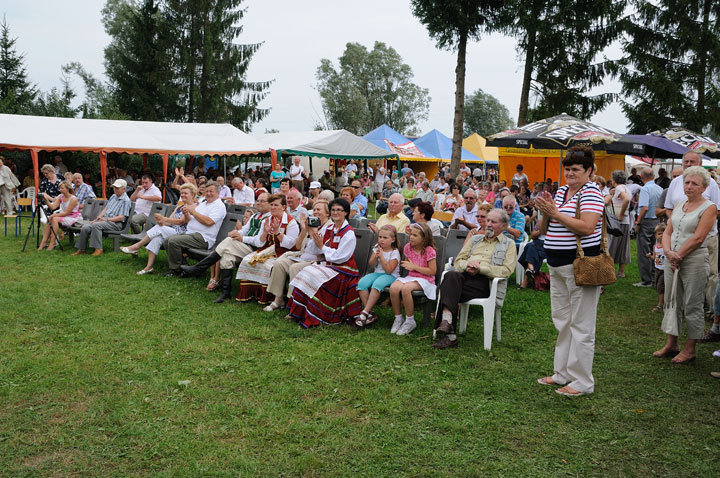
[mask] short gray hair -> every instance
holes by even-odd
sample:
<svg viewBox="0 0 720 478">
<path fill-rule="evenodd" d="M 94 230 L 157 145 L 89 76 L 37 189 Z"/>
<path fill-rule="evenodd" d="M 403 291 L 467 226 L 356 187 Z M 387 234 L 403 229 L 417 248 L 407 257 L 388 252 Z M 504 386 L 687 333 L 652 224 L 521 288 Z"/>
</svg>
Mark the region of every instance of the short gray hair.
<svg viewBox="0 0 720 478">
<path fill-rule="evenodd" d="M 212 187 L 216 190 L 215 191 L 219 193 L 220 187 L 218 183 L 214 181 L 211 180 L 204 183 L 205 188 Z"/>
<path fill-rule="evenodd" d="M 683 178 L 686 178 L 690 176 L 697 176 L 701 178 L 703 186 L 707 188 L 710 183 L 711 177 L 707 170 L 700 166 L 691 166 L 693 167 L 686 168 L 683 173 Z"/>
<path fill-rule="evenodd" d="M 621 170 L 616 170 L 611 173 L 611 175 L 612 181 L 617 184 L 626 184 L 627 182 L 627 174 L 625 171 Z"/>
<path fill-rule="evenodd" d="M 55 173 L 55 167 L 49 164 L 46 164 L 42 166 L 40 170 L 42 172 L 50 172 Z"/>
<path fill-rule="evenodd" d="M 506 225 L 510 224 L 509 223 L 509 217 L 507 213 L 502 209 L 500 208 L 493 208 L 492 210 L 488 212 L 488 215 L 492 213 L 497 213 L 500 217 L 501 222 Z"/>
</svg>

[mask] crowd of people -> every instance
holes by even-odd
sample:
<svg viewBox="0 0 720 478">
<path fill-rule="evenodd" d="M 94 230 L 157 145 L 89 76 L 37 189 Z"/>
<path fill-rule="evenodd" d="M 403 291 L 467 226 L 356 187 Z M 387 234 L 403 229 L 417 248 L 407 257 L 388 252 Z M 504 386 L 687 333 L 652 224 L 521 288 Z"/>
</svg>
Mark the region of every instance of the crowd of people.
<svg viewBox="0 0 720 478">
<path fill-rule="evenodd" d="M 210 275 L 207 290 L 219 290 L 218 303 L 233 298 L 233 278 L 237 279 L 236 300 L 265 304 L 264 312 L 287 309 L 287 317 L 306 327 L 347 323 L 366 328 L 378 319 L 374 311 L 386 290 L 395 316 L 390 332 L 402 336 L 415 330 L 413 291 L 439 303 L 434 327 L 439 338 L 432 346 L 438 349 L 457 347 L 458 303 L 488 296 L 493 278 L 508 279 L 519 261 L 526 273 L 520 287 L 537 287 L 547 261 L 553 323 L 558 331 L 553 374 L 538 380 L 543 385 L 558 385 L 557 393 L 573 397 L 594 391 L 592 371 L 597 304 L 603 287 L 576 286 L 573 265 L 580 243 L 585 256 L 599 255 L 604 217 L 610 230 L 609 250 L 621 279 L 630 260 L 630 236 L 637 236 L 637 260 L 641 280 L 635 286 L 657 288 L 659 302 L 652 310 L 665 312 L 662 327 L 668 342 L 653 355 L 672 358 L 673 363 L 688 363 L 696 358 L 695 344 L 700 341 L 720 341 L 720 298 L 717 277 L 718 252 L 717 217 L 720 195 L 715 178 L 699 166 L 701 156 L 688 152 L 670 178 L 662 168 L 657 178 L 651 168 L 613 172 L 608 180 L 597 175 L 592 149 L 584 147 L 571 148 L 563 160 L 564 187 L 550 179 L 531 185 L 520 164 L 509 185 L 480 169 L 463 168 L 455 178 L 443 167 L 431 178 L 408 167 L 386 169 L 348 161 L 332 179 L 327 170 L 317 182 L 307 173 L 296 157 L 285 171 L 279 162 L 269 172 L 259 167 L 226 179 L 213 171 L 173 169 L 164 192 L 177 194 L 178 204 L 167 218 L 158 213 L 140 241 L 120 249 L 135 256 L 145 246 L 149 259 L 138 275 L 152 274 L 161 247 L 167 251 L 168 268 L 164 276 L 193 277 Z M 102 254 L 102 232 L 121 230 L 127 221 L 136 234 L 146 226 L 153 203 L 162 201 L 163 187 L 149 171 L 130 180 L 117 168 L 111 183 L 113 193 L 95 220 L 81 221 L 80 212 L 84 199 L 96 195 L 80 174 L 63 171 L 61 161 L 43 166 L 40 192 L 45 201 L 47 222 L 40 248 L 55 246 L 50 233 L 79 222 L 76 256 L 92 247 L 94 256 Z M 468 231 L 467 239 L 441 283 L 435 283 L 439 267 L 434 239 L 450 229 Z M 370 204 L 374 202 L 378 220 L 364 223 L 376 238 L 369 255 L 368 273 L 361 278 L 354 257 L 358 242 L 349 222 L 367 218 Z M 217 235 L 230 203 L 248 207 L 244 218 L 216 245 Z M 191 265 L 186 262 L 190 248 L 210 251 L 205 258 Z M 703 302 L 714 314 L 714 324 L 705 332 Z M 683 321 L 687 329 L 687 339 L 682 349 L 677 345 Z M 400 233 L 407 235 L 407 243 L 400 248 Z M 505 296 L 504 284 L 497 297 Z M 434 218 L 436 212 L 450 213 Z"/>
</svg>

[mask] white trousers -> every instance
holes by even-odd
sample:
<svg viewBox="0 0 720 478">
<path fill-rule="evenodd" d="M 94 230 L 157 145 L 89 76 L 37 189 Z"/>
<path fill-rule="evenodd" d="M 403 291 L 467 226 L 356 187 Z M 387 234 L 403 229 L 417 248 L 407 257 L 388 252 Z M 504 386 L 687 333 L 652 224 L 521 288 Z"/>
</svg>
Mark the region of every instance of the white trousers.
<svg viewBox="0 0 720 478">
<path fill-rule="evenodd" d="M 151 238 L 150 242 L 146 245 L 146 249 L 157 255 L 165 239 L 178 234 L 177 230 L 174 227 L 155 225 L 147 231 L 147 236 Z"/>
<path fill-rule="evenodd" d="M 572 264 L 559 267 L 549 267 L 550 275 L 550 287 L 552 318 L 558 333 L 554 358 L 554 373 L 552 378 L 555 383 L 563 385 L 567 384 L 574 389 L 583 393 L 592 393 L 594 389 L 594 380 L 592 370 L 594 355 L 595 329 L 598 299 L 600 294 L 600 286 L 576 286 Z"/>
<path fill-rule="evenodd" d="M 254 250 L 249 245 L 232 238 L 228 237 L 219 243 L 215 250 L 216 253 L 221 257 L 219 262 L 221 269 L 232 269 L 247 255 L 251 254 Z"/>
</svg>

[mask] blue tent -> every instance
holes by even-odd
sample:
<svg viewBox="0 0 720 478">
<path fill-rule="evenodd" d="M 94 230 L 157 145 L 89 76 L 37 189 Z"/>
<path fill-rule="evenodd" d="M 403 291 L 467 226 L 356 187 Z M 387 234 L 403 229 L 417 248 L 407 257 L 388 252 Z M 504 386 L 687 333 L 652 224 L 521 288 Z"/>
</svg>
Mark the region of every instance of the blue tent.
<svg viewBox="0 0 720 478">
<path fill-rule="evenodd" d="M 434 156 L 425 151 L 413 142 L 387 125 L 383 124 L 365 135 L 363 139 L 379 147 L 397 154 L 402 158 L 422 160 L 423 157 L 430 158 L 434 158 Z M 413 154 L 416 149 L 423 156 L 418 156 L 417 153 Z M 389 145 L 388 142 L 395 146 L 394 148 Z"/>
<path fill-rule="evenodd" d="M 436 158 L 447 160 L 451 160 L 452 144 L 452 139 L 444 135 L 437 130 L 434 129 L 413 141 L 417 147 L 423 151 L 427 151 L 429 156 Z M 466 161 L 483 162 L 483 160 L 474 155 L 464 148 L 461 149 L 461 161 Z"/>
</svg>

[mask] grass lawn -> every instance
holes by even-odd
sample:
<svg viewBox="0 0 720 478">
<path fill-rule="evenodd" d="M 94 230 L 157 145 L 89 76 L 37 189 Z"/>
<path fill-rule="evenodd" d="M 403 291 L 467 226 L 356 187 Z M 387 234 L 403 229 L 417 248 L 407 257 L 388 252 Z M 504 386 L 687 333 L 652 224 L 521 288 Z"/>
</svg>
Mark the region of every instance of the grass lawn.
<svg viewBox="0 0 720 478">
<path fill-rule="evenodd" d="M 718 413 L 720 382 L 708 374 L 720 368 L 720 362 L 710 357 L 714 344 L 698 346 L 698 361 L 686 367 L 650 356 L 665 341 L 659 327 L 661 316 L 650 312 L 657 299 L 653 290 L 631 287 L 639 278 L 632 264 L 627 278 L 608 288 L 600 300 L 595 361 L 596 394 L 570 400 L 535 382 L 537 378 L 551 373 L 555 331 L 550 319 L 549 294 L 510 288 L 503 312 L 503 341 L 483 351 L 481 309 L 474 309 L 458 350 L 431 350 L 430 328 L 420 328 L 407 338 L 390 335 L 391 310 L 380 309 L 381 320 L 372 330 L 358 331 L 345 327 L 304 330 L 282 319 L 284 312 L 264 313 L 257 304 L 212 304 L 215 294 L 204 291 L 205 281 L 134 275 L 145 264 L 145 251 L 137 258 L 111 252 L 99 257 L 70 257 L 71 250 L 21 253 L 21 239 L 0 237 L 1 304 L 0 328 L 0 476 L 226 476 L 561 476 L 718 476 Z M 163 251 L 157 261 L 162 273 L 167 262 Z"/>
</svg>

